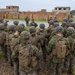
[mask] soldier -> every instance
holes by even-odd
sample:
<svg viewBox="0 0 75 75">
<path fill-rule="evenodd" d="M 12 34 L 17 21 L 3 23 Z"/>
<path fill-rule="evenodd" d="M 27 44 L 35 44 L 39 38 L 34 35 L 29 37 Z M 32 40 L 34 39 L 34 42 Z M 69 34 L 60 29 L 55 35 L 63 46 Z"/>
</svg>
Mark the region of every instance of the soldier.
<svg viewBox="0 0 75 75">
<path fill-rule="evenodd" d="M 50 41 L 51 39 L 55 34 L 54 28 L 60 25 L 59 24 L 58 22 L 55 22 L 53 26 L 53 29 L 51 30 L 53 30 L 49 38 Z"/>
<path fill-rule="evenodd" d="M 64 34 L 63 32 L 64 36 L 65 38 L 66 36 L 66 29 L 68 28 L 67 23 L 68 22 L 63 21 L 61 26 L 64 28 Z"/>
<path fill-rule="evenodd" d="M 39 37 L 39 42 L 41 45 L 42 50 L 43 54 L 43 58 L 45 63 L 46 61 L 46 50 L 47 40 L 46 36 L 47 34 L 45 30 L 45 25 L 44 24 L 40 24 L 39 28 L 40 27 L 41 28 L 37 31 L 38 39 Z"/>
<path fill-rule="evenodd" d="M 54 17 L 54 22 L 58 22 L 57 17 Z"/>
<path fill-rule="evenodd" d="M 65 69 L 64 69 L 67 73 L 69 75 L 74 75 L 74 68 L 75 62 L 74 64 L 75 60 L 75 29 L 72 27 L 68 27 L 67 30 L 67 43 L 69 46 L 69 52 L 65 59 L 65 61 L 64 65 Z"/>
<path fill-rule="evenodd" d="M 52 19 L 49 23 L 49 27 L 47 29 L 47 36 L 48 42 L 54 29 L 54 21 Z"/>
<path fill-rule="evenodd" d="M 34 22 L 34 19 L 32 19 L 32 23 L 31 21 L 30 26 L 38 27 L 36 26 L 38 26 L 37 23 Z"/>
<path fill-rule="evenodd" d="M 7 62 L 8 59 L 7 58 L 7 51 L 6 40 L 6 36 L 7 34 L 4 30 L 5 27 L 3 23 L 0 23 L 0 44 L 3 55 L 3 56 Z M 2 21 L 1 20 L 1 22 L 2 22 Z"/>
<path fill-rule="evenodd" d="M 32 45 L 35 45 L 39 50 L 40 48 L 40 43 L 38 41 L 38 36 L 36 34 L 36 28 L 33 26 L 32 25 L 29 29 L 30 35 L 31 35 L 30 40 Z"/>
<path fill-rule="evenodd" d="M 53 36 L 53 37 L 49 42 L 48 47 L 48 51 L 47 52 L 49 55 L 49 60 L 47 61 L 50 61 L 49 66 L 49 70 L 50 68 L 49 73 L 51 75 L 62 75 L 63 66 L 64 60 L 65 57 L 67 52 L 66 41 L 64 37 L 63 38 L 63 34 L 64 30 L 63 27 L 59 26 L 58 25 L 55 29 L 55 36 Z"/>
<path fill-rule="evenodd" d="M 12 37 L 11 35 L 9 36 L 11 40 L 10 43 L 11 50 L 13 51 L 14 46 L 19 43 L 19 38 L 18 40 L 19 36 L 23 30 L 23 27 L 19 25 L 15 27 L 15 31 Z"/>
<path fill-rule="evenodd" d="M 21 26 L 20 25 L 16 26 L 16 27 L 13 25 L 13 26 L 10 26 L 11 31 L 9 32 L 9 37 L 8 37 L 8 40 L 9 42 L 8 43 L 9 43 L 10 51 L 9 51 L 9 61 L 12 67 L 12 58 L 11 57 L 13 57 L 11 55 L 13 51 L 13 50 L 16 45 L 19 44 L 19 36 L 21 32 L 23 31 L 23 27 Z M 14 27 L 15 27 L 15 28 Z M 11 32 L 12 32 L 12 33 Z M 11 33 L 11 34 L 10 33 Z M 17 62 L 17 61 L 16 62 Z"/>
<path fill-rule="evenodd" d="M 8 25 L 8 34 L 6 36 L 6 43 L 7 47 L 8 51 L 7 49 L 8 53 L 8 62 L 9 62 L 11 66 L 13 66 L 12 59 L 11 55 L 12 55 L 11 47 L 10 42 L 11 44 L 11 38 L 14 37 L 15 27 L 14 25 L 10 25 L 9 27 Z"/>
<path fill-rule="evenodd" d="M 52 19 L 52 18 L 51 16 L 48 20 L 48 24 Z"/>
<path fill-rule="evenodd" d="M 27 31 L 23 31 L 20 36 L 20 45 L 18 45 L 15 47 L 12 55 L 13 55 L 14 60 L 19 59 L 19 68 L 16 69 L 17 73 L 16 75 L 20 75 L 18 74 L 25 75 L 36 75 L 37 69 L 37 62 L 41 54 L 40 53 L 37 47 L 33 45 L 29 44 L 30 35 Z"/>
<path fill-rule="evenodd" d="M 29 24 L 29 22 L 30 18 L 29 20 L 28 16 L 25 18 L 26 24 L 27 27 Z"/>
<path fill-rule="evenodd" d="M 14 21 L 13 23 L 16 27 L 19 23 L 19 21 Z"/>
</svg>

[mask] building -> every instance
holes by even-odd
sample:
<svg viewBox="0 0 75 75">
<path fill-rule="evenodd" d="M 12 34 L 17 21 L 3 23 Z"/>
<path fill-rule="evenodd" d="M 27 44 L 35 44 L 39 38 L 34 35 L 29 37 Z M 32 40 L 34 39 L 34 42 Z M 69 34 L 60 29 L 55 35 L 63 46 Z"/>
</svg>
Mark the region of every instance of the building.
<svg viewBox="0 0 75 75">
<path fill-rule="evenodd" d="M 1 7 L 0 12 L 7 13 L 19 13 L 19 6 L 6 6 L 6 8 L 2 8 Z"/>
<path fill-rule="evenodd" d="M 55 7 L 53 11 L 52 12 L 56 13 L 54 14 L 62 13 L 66 13 L 70 14 L 70 7 Z"/>
</svg>

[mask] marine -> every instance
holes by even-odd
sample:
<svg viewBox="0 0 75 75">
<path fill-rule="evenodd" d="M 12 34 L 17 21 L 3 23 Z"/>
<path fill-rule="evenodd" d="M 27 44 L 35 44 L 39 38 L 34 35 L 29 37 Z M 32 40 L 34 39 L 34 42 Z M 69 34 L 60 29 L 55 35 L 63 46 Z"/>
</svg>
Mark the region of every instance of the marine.
<svg viewBox="0 0 75 75">
<path fill-rule="evenodd" d="M 57 26 L 54 30 L 55 34 L 49 42 L 48 46 L 47 55 L 48 53 L 48 58 L 50 62 L 49 65 L 49 69 L 48 74 L 51 75 L 62 75 L 63 67 L 64 61 L 67 51 L 66 40 L 63 36 L 63 34 L 64 30 L 62 26 Z M 59 47 L 59 45 L 60 45 L 60 46 Z"/>
<path fill-rule="evenodd" d="M 37 62 L 39 59 L 41 54 L 40 53 L 37 47 L 29 43 L 30 36 L 29 32 L 25 31 L 23 31 L 20 36 L 20 44 L 15 47 L 12 55 L 14 60 L 17 58 L 19 59 L 19 66 L 16 71 L 18 72 L 16 73 L 14 74 L 16 75 L 21 75 L 19 74 L 24 75 L 37 75 Z"/>
<path fill-rule="evenodd" d="M 36 22 L 35 23 L 33 18 L 32 21 L 29 26 L 33 26 L 37 27 L 38 25 Z"/>
</svg>

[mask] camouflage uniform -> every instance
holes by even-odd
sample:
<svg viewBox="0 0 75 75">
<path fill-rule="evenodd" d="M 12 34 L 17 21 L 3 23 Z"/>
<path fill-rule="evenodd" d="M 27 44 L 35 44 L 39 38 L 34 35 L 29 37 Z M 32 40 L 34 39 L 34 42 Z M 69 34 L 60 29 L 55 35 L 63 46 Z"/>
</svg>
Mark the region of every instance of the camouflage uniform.
<svg viewBox="0 0 75 75">
<path fill-rule="evenodd" d="M 61 33 L 59 34 L 63 35 L 64 29 L 63 31 L 63 27 L 59 26 L 58 25 L 55 29 L 56 35 L 54 36 L 53 37 L 49 42 L 48 47 L 48 52 L 47 50 L 48 56 L 48 61 L 50 61 L 48 65 L 49 70 L 48 71 L 49 73 L 47 74 L 52 75 L 62 75 L 63 66 L 64 60 L 65 57 L 61 58 L 60 59 L 57 55 L 56 44 L 57 43 L 60 41 L 64 41 L 66 44 L 66 41 L 64 37 L 62 36 L 60 36 L 57 34 Z M 66 53 L 65 52 L 65 54 L 66 54 Z"/>
<path fill-rule="evenodd" d="M 17 69 L 19 70 L 16 72 L 20 72 L 21 75 L 36 75 L 37 69 L 37 62 L 41 54 L 40 53 L 36 46 L 29 44 L 29 41 L 30 35 L 27 31 L 23 31 L 20 36 L 20 40 L 21 44 L 15 47 L 13 53 L 14 54 L 12 54 L 14 59 L 19 58 L 19 67 Z M 18 74 L 17 74 L 15 75 L 20 75 Z"/>
<path fill-rule="evenodd" d="M 7 49 L 8 53 L 8 60 L 11 66 L 13 66 L 12 59 L 11 55 L 12 55 L 11 47 L 10 42 L 11 44 L 11 40 L 14 36 L 14 31 L 15 27 L 16 26 L 12 25 L 7 27 L 9 28 L 6 30 L 8 30 L 8 34 L 6 36 L 6 43 L 7 47 L 8 51 Z"/>
<path fill-rule="evenodd" d="M 72 75 L 74 71 L 74 67 L 75 63 L 74 64 L 75 60 L 75 55 L 74 50 L 71 49 L 75 48 L 72 46 L 75 45 L 71 43 L 74 43 L 75 35 L 75 29 L 72 27 L 68 27 L 67 30 L 67 44 L 69 47 L 68 46 L 69 52 L 65 59 L 64 66 L 66 68 L 64 68 L 66 72 L 70 75 L 71 73 Z"/>
<path fill-rule="evenodd" d="M 45 25 L 44 24 L 40 24 L 40 28 L 37 32 L 38 37 L 38 41 L 41 45 L 41 47 L 43 54 L 44 62 L 46 62 L 46 49 L 47 41 L 46 36 L 47 34 L 45 30 Z"/>
<path fill-rule="evenodd" d="M 19 25 L 15 27 L 15 32 L 13 34 L 9 35 L 9 41 L 10 39 L 9 46 L 10 44 L 11 53 L 13 53 L 15 46 L 19 44 L 21 42 L 19 40 L 20 36 L 19 36 L 22 31 L 23 31 L 23 27 Z M 16 73 L 19 73 L 15 70 L 17 70 L 19 66 L 19 59 L 17 57 L 13 62 L 13 58 L 9 59 L 12 61 L 14 65 L 14 69 Z M 12 57 L 11 54 L 10 56 Z"/>
<path fill-rule="evenodd" d="M 46 54 L 47 44 L 47 40 L 46 36 L 47 34 L 45 30 L 45 25 L 44 24 L 40 24 L 40 28 L 37 32 L 38 38 L 38 42 L 40 43 L 42 52 L 43 54 L 41 58 L 39 66 L 40 66 L 40 73 L 37 75 L 46 75 L 47 68 L 46 63 Z"/>
<path fill-rule="evenodd" d="M 37 27 L 38 26 L 37 23 L 34 22 L 34 19 L 32 19 L 32 21 L 29 26 L 32 26 Z"/>
<path fill-rule="evenodd" d="M 7 51 L 6 40 L 6 36 L 7 34 L 4 30 L 5 27 L 3 23 L 0 23 L 0 44 L 3 55 L 3 58 L 4 56 L 5 60 L 9 60 L 7 58 Z"/>
</svg>

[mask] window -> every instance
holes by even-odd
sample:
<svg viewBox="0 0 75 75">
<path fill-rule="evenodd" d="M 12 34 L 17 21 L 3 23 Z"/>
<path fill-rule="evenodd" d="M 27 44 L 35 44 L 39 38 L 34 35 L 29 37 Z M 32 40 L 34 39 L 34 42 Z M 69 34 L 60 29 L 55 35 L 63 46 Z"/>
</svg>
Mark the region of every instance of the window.
<svg viewBox="0 0 75 75">
<path fill-rule="evenodd" d="M 61 10 L 61 8 L 58 9 Z"/>
<path fill-rule="evenodd" d="M 54 9 L 57 10 L 57 8 Z"/>
<path fill-rule="evenodd" d="M 63 10 L 66 10 L 66 8 L 63 8 Z"/>
<path fill-rule="evenodd" d="M 8 7 L 9 9 L 11 8 L 9 7 Z"/>
</svg>

